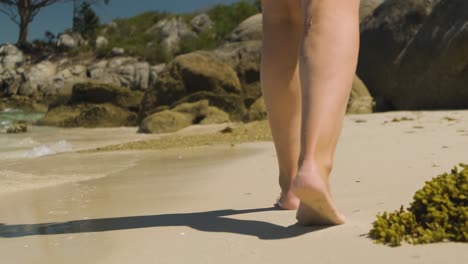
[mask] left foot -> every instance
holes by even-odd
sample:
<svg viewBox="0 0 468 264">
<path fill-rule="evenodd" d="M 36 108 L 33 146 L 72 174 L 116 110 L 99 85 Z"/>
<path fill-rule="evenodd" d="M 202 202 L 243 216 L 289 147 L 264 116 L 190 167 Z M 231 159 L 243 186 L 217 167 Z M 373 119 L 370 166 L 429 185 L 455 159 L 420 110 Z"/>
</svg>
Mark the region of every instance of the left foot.
<svg viewBox="0 0 468 264">
<path fill-rule="evenodd" d="M 275 204 L 275 206 L 279 207 L 280 209 L 287 210 L 295 210 L 299 208 L 300 201 L 298 197 L 293 193 L 290 191 L 286 193 L 282 192 L 278 198 Z"/>
</svg>

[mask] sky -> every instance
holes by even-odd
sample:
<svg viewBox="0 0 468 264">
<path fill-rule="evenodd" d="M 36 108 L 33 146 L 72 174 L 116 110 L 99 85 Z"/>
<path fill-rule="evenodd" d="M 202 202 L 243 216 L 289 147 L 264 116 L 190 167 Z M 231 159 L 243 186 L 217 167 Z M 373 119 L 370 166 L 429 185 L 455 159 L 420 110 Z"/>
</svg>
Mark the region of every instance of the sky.
<svg viewBox="0 0 468 264">
<path fill-rule="evenodd" d="M 130 17 L 141 13 L 147 11 L 155 10 L 179 13 L 195 11 L 205 9 L 219 3 L 230 4 L 239 0 L 110 0 L 110 4 L 106 5 L 102 4 L 93 8 L 101 19 L 101 22 L 106 23 L 116 18 L 121 18 Z M 72 17 L 72 3 L 60 3 L 48 7 L 42 10 L 30 25 L 29 32 L 29 39 L 44 38 L 44 32 L 48 30 L 56 34 L 66 29 L 71 27 Z M 17 25 L 10 21 L 5 14 L 0 13 L 0 43 L 15 43 L 18 35 L 18 29 Z"/>
</svg>

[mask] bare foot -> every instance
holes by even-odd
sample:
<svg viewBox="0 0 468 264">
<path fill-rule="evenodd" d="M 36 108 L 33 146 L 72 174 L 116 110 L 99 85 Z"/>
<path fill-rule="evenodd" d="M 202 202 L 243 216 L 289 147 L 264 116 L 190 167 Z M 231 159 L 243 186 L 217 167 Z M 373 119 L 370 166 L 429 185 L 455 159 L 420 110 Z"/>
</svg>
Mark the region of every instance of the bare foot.
<svg viewBox="0 0 468 264">
<path fill-rule="evenodd" d="M 293 191 L 299 198 L 301 202 L 296 217 L 299 223 L 305 225 L 337 225 L 345 223 L 346 219 L 337 209 L 334 204 L 327 182 L 324 177 L 319 174 L 317 169 L 309 165 L 303 165 L 300 170 L 293 184 Z"/>
<path fill-rule="evenodd" d="M 287 210 L 295 210 L 299 208 L 300 201 L 298 197 L 292 192 L 290 191 L 285 194 L 282 192 L 278 198 L 275 204 L 275 206 L 279 207 L 280 209 Z"/>
</svg>

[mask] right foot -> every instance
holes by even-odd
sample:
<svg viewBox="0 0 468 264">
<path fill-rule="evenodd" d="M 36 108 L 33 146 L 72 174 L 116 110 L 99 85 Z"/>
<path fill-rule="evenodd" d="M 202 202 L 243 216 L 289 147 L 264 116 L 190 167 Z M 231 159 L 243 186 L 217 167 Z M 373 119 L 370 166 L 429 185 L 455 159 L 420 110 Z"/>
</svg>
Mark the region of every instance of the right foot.
<svg viewBox="0 0 468 264">
<path fill-rule="evenodd" d="M 343 214 L 340 213 L 335 206 L 331 196 L 327 182 L 318 172 L 319 171 L 312 166 L 306 166 L 302 166 L 293 184 L 293 191 L 301 201 L 296 217 L 299 223 L 303 225 L 337 225 L 345 223 L 346 220 Z"/>
</svg>

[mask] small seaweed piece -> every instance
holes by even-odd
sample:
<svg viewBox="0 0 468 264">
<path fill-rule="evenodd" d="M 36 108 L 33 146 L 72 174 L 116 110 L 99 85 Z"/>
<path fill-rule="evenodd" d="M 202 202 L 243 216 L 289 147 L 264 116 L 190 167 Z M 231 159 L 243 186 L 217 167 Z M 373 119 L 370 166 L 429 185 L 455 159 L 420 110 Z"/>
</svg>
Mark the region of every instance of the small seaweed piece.
<svg viewBox="0 0 468 264">
<path fill-rule="evenodd" d="M 399 246 L 403 241 L 413 244 L 433 243 L 447 241 L 464 242 L 468 242 L 468 165 L 464 164 L 459 164 L 461 170 L 456 166 L 452 169 L 451 173 L 445 173 L 440 175 L 425 183 L 424 187 L 415 193 L 410 207 L 405 210 L 403 206 L 397 211 L 390 213 L 385 212 L 377 215 L 377 220 L 373 221 L 373 226 L 368 235 L 377 242 L 391 246 Z"/>
</svg>

